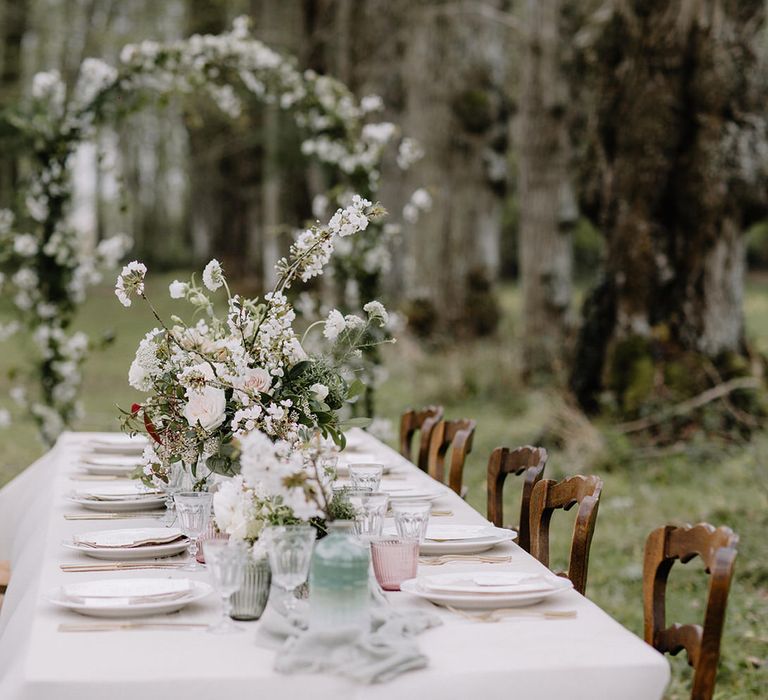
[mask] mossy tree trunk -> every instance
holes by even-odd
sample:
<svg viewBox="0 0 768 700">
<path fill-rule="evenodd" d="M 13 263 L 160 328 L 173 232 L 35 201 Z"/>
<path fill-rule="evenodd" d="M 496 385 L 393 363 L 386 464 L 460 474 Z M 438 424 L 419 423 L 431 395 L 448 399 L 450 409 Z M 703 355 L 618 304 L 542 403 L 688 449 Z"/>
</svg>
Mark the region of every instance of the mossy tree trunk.
<svg viewBox="0 0 768 700">
<path fill-rule="evenodd" d="M 584 187 L 586 208 L 607 238 L 605 277 L 587 298 L 571 384 L 583 406 L 595 410 L 600 392 L 610 389 L 623 413 L 637 413 L 651 396 L 676 398 L 669 390 L 676 376 L 689 393 L 701 390 L 713 377 L 698 383 L 699 368 L 745 353 L 742 302 L 744 277 L 744 247 L 741 233 L 751 222 L 766 215 L 764 166 L 757 154 L 764 152 L 765 121 L 757 109 L 765 104 L 759 99 L 757 41 L 763 37 L 764 5 L 762 0 L 731 2 L 668 0 L 631 0 L 604 17 L 595 42 L 589 48 L 595 92 L 589 122 L 592 126 L 588 175 Z"/>
<path fill-rule="evenodd" d="M 525 30 L 519 117 L 517 125 L 520 272 L 523 297 L 523 356 L 526 373 L 531 376 L 557 374 L 562 364 L 572 292 L 572 249 L 570 231 L 576 212 L 575 207 L 566 205 L 571 201 L 567 169 L 568 149 L 566 119 L 568 99 L 561 63 L 560 0 L 528 0 L 525 7 Z"/>
</svg>

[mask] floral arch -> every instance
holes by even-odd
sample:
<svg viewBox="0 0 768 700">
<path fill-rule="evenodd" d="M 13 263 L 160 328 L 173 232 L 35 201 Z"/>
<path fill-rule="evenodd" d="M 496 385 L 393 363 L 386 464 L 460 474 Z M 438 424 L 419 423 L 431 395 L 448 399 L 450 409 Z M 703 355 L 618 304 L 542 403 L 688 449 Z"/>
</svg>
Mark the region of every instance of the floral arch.
<svg viewBox="0 0 768 700">
<path fill-rule="evenodd" d="M 117 68 L 95 58 L 83 62 L 77 82 L 69 95 L 57 71 L 42 72 L 34 77 L 30 102 L 5 116 L 6 124 L 32 155 L 33 169 L 17 213 L 0 209 L 0 286 L 3 296 L 12 300 L 19 319 L 0 326 L 0 339 L 6 339 L 23 328 L 31 333 L 38 354 L 29 360 L 28 378 L 37 387 L 30 391 L 20 383 L 11 388 L 10 397 L 27 408 L 38 425 L 43 439 L 50 443 L 79 412 L 77 398 L 90 341 L 84 334 L 68 330 L 78 306 L 84 301 L 88 287 L 100 281 L 103 268 L 115 268 L 131 244 L 128 236 L 116 235 L 101 241 L 95 248 L 88 244 L 86 232 L 77 230 L 66 221 L 72 187 L 68 165 L 79 144 L 93 137 L 99 125 L 113 123 L 143 107 L 144 97 L 205 92 L 225 115 L 239 116 L 247 99 L 274 105 L 291 115 L 304 134 L 302 152 L 327 167 L 333 187 L 322 199 L 325 206 L 347 205 L 353 191 L 369 197 L 375 194 L 380 176 L 380 165 L 385 148 L 397 142 L 397 164 L 405 170 L 422 155 L 417 142 L 400 136 L 394 123 L 373 121 L 371 117 L 383 107 L 377 95 L 357 99 L 344 84 L 328 76 L 298 69 L 294 60 L 276 52 L 251 36 L 247 18 L 238 18 L 229 32 L 164 43 L 149 41 L 123 47 Z M 388 266 L 385 238 L 396 231 L 396 224 L 383 227 L 372 226 L 342 253 L 341 268 L 348 276 L 356 268 L 353 259 L 371 260 L 365 275 L 376 280 Z M 405 214 L 412 222 L 414 203 Z"/>
</svg>

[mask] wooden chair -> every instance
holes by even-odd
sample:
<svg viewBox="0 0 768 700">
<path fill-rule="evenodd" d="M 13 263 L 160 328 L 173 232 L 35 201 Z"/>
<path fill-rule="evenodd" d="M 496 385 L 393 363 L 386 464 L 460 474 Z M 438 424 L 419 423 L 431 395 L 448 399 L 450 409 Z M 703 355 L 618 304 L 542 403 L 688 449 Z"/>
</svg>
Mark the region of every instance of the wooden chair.
<svg viewBox="0 0 768 700">
<path fill-rule="evenodd" d="M 645 545 L 643 581 L 644 617 L 644 639 L 660 652 L 675 655 L 685 648 L 689 663 L 694 669 L 691 700 L 710 700 L 713 696 L 726 608 L 737 552 L 738 536 L 728 527 L 715 528 L 705 522 L 694 526 L 667 526 L 656 529 L 649 536 Z M 708 599 L 703 626 L 691 624 L 665 626 L 665 598 L 668 575 L 675 560 L 686 563 L 696 556 L 700 556 L 710 577 Z"/>
<path fill-rule="evenodd" d="M 552 514 L 557 509 L 568 510 L 578 503 L 579 507 L 573 531 L 567 576 L 579 593 L 584 594 L 587 580 L 589 553 L 597 517 L 600 496 L 604 482 L 595 475 L 585 476 L 578 475 L 556 482 L 552 480 L 541 480 L 534 486 L 530 506 L 530 524 L 531 554 L 546 566 L 549 566 L 549 527 Z"/>
<path fill-rule="evenodd" d="M 505 447 L 498 447 L 490 455 L 487 471 L 487 518 L 498 527 L 504 527 L 503 514 L 503 487 L 508 474 L 524 475 L 517 542 L 525 551 L 530 552 L 530 536 L 529 527 L 531 495 L 534 487 L 542 478 L 548 457 L 547 450 L 541 447 L 525 446 L 510 450 Z"/>
<path fill-rule="evenodd" d="M 471 451 L 476 427 L 476 421 L 468 419 L 458 419 L 456 420 L 440 420 L 433 427 L 428 450 L 427 469 L 428 474 L 443 484 L 445 480 L 445 463 L 448 449 L 451 453 L 448 475 L 448 486 L 462 497 L 463 471 L 466 458 Z"/>
<path fill-rule="evenodd" d="M 414 461 L 412 457 L 412 443 L 416 432 L 420 430 L 419 447 L 416 463 L 422 471 L 427 471 L 427 465 L 429 442 L 434 425 L 443 418 L 444 410 L 442 406 L 431 405 L 418 410 L 410 409 L 401 415 L 400 426 L 400 454 L 410 461 Z"/>
</svg>

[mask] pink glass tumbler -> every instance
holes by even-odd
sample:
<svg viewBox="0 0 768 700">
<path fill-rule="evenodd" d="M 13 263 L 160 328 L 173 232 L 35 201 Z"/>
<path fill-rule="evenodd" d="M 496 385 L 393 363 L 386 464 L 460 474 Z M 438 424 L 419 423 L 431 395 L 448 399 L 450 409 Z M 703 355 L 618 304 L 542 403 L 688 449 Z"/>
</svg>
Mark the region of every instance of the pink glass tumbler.
<svg viewBox="0 0 768 700">
<path fill-rule="evenodd" d="M 416 577 L 418 562 L 419 541 L 412 539 L 384 538 L 371 542 L 372 561 L 375 575 L 377 580 L 383 589 L 389 591 L 399 591 L 401 582 Z"/>
</svg>

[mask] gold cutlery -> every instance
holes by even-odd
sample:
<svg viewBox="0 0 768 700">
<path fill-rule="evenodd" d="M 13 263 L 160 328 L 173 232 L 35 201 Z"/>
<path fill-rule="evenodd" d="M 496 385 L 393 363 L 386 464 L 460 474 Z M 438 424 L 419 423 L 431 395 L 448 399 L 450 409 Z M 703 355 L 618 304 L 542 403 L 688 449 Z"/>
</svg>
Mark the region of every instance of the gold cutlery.
<svg viewBox="0 0 768 700">
<path fill-rule="evenodd" d="M 508 563 L 512 561 L 512 556 L 498 556 L 490 555 L 486 556 L 480 555 L 443 555 L 434 557 L 419 557 L 419 564 L 438 566 L 450 563 L 458 563 L 467 562 L 492 564 L 503 563 Z"/>
<path fill-rule="evenodd" d="M 112 571 L 125 570 L 156 569 L 177 569 L 182 568 L 187 565 L 187 562 L 167 562 L 151 561 L 149 562 L 114 562 L 102 564 L 61 564 L 60 567 L 63 572 L 75 572 L 73 573 L 86 572 Z"/>
<path fill-rule="evenodd" d="M 109 622 L 107 623 L 93 623 L 83 624 L 61 623 L 58 628 L 58 632 L 94 632 L 111 631 L 134 630 L 208 630 L 209 624 L 195 623 L 159 622 Z"/>
<path fill-rule="evenodd" d="M 70 475 L 70 480 L 77 481 L 114 481 L 120 479 L 125 479 L 128 477 L 121 477 L 114 475 L 99 475 L 79 474 Z"/>
<path fill-rule="evenodd" d="M 480 612 L 469 612 L 446 605 L 445 608 L 451 612 L 465 619 L 476 622 L 484 622 L 493 623 L 500 622 L 506 619 L 514 618 L 523 619 L 527 618 L 532 619 L 538 618 L 554 620 L 555 619 L 572 619 L 577 617 L 577 610 L 551 610 L 541 611 L 522 608 L 506 608 Z"/>
<path fill-rule="evenodd" d="M 432 510 L 431 512 L 431 516 L 442 517 L 448 517 L 453 515 L 453 511 L 447 510 Z"/>
<path fill-rule="evenodd" d="M 157 518 L 166 516 L 164 511 L 154 511 L 150 512 L 137 512 L 115 513 L 70 514 L 64 514 L 65 520 L 111 520 L 120 519 L 143 518 Z"/>
</svg>

